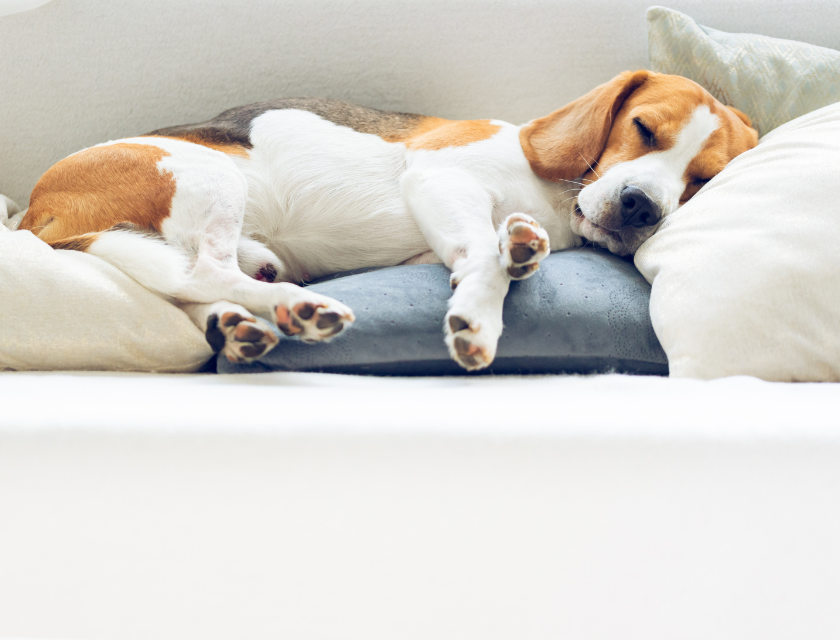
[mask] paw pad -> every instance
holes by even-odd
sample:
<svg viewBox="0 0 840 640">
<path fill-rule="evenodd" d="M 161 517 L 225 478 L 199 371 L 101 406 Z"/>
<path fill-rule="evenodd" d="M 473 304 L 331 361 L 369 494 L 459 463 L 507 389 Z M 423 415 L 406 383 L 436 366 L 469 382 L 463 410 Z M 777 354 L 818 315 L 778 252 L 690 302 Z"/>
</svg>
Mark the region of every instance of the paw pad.
<svg viewBox="0 0 840 640">
<path fill-rule="evenodd" d="M 464 319 L 458 316 L 454 315 L 449 317 L 449 322 L 450 329 L 454 334 L 462 330 L 470 328 L 470 325 Z"/>
<path fill-rule="evenodd" d="M 454 313 L 447 318 L 448 337 L 447 341 L 450 346 L 450 354 L 464 369 L 473 370 L 484 368 L 492 362 L 494 350 L 481 343 L 487 341 L 487 336 L 482 334 L 480 323 L 475 321 L 471 323 L 461 316 Z"/>
<path fill-rule="evenodd" d="M 278 328 L 287 336 L 292 336 L 302 332 L 303 331 L 303 327 L 299 320 L 293 315 L 287 307 L 280 305 L 278 305 L 275 310 Z"/>
<path fill-rule="evenodd" d="M 549 252 L 549 242 L 548 235 L 533 218 L 524 214 L 519 213 L 510 215 L 503 224 L 499 232 L 501 257 L 503 265 L 509 277 L 515 280 L 521 280 L 531 276 L 538 270 L 538 264 Z"/>
<path fill-rule="evenodd" d="M 485 348 L 472 343 L 462 336 L 455 336 L 453 344 L 457 357 L 459 363 L 469 369 L 482 368 L 490 364 L 492 359 Z"/>
<path fill-rule="evenodd" d="M 316 327 L 319 329 L 334 328 L 336 324 L 338 324 L 340 320 L 340 314 L 333 312 L 319 313 L 319 317 L 316 323 Z"/>
<path fill-rule="evenodd" d="M 264 332 L 252 324 L 241 322 L 236 328 L 233 334 L 236 340 L 243 342 L 256 342 L 262 339 Z"/>
<path fill-rule="evenodd" d="M 294 310 L 295 314 L 302 320 L 308 320 L 314 315 L 317 308 L 315 304 L 307 302 L 300 303 L 294 306 Z"/>
<path fill-rule="evenodd" d="M 528 277 L 539 269 L 539 263 L 534 263 L 532 264 L 520 266 L 512 265 L 507 268 L 507 272 L 510 277 L 515 280 L 520 280 Z"/>
<path fill-rule="evenodd" d="M 272 263 L 263 264 L 254 276 L 255 280 L 272 283 L 276 281 L 278 273 L 277 269 Z"/>
</svg>

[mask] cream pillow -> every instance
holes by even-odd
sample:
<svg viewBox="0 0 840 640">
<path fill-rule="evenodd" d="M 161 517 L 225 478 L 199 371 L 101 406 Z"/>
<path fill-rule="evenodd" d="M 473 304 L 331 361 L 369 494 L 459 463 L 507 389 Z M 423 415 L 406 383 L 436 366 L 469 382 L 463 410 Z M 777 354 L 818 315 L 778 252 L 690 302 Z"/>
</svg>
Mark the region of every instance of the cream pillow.
<svg viewBox="0 0 840 640">
<path fill-rule="evenodd" d="M 840 51 L 799 42 L 751 34 L 732 34 L 701 26 L 685 14 L 658 6 L 647 10 L 649 54 L 651 70 L 688 77 L 699 83 L 724 103 L 748 113 L 761 136 L 795 118 L 827 105 L 840 101 Z"/>
<path fill-rule="evenodd" d="M 54 250 L 27 231 L 10 231 L 0 223 L 0 370 L 91 370 L 189 372 L 198 370 L 213 354 L 201 333 L 183 312 L 146 289 L 111 265 L 95 257 L 79 252 Z M 5 217 L 6 202 L 0 202 L 1 214 Z"/>
<path fill-rule="evenodd" d="M 834 104 L 799 118 L 771 132 L 755 148 L 737 157 L 689 202 L 666 219 L 658 232 L 640 248 L 635 257 L 636 265 L 652 285 L 650 305 L 652 324 L 667 355 L 671 376 L 709 378 L 745 374 L 776 381 L 840 381 L 840 169 L 840 104 Z"/>
</svg>

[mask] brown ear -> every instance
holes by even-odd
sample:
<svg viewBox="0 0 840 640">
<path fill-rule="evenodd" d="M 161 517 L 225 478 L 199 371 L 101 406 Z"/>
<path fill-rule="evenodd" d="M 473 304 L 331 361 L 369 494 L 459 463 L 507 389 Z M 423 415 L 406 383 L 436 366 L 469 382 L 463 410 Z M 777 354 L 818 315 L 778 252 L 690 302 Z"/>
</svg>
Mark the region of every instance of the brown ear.
<svg viewBox="0 0 840 640">
<path fill-rule="evenodd" d="M 584 174 L 588 168 L 587 161 L 593 165 L 600 157 L 605 147 L 613 120 L 626 98 L 647 80 L 652 72 L 642 70 L 625 72 L 567 105 L 545 117 L 530 122 L 520 130 L 520 143 L 534 173 L 545 180 L 554 181 L 574 179 Z"/>
<path fill-rule="evenodd" d="M 749 127 L 752 127 L 752 123 L 750 117 L 738 109 L 727 105 L 727 108 L 731 110 L 743 123 Z"/>
</svg>

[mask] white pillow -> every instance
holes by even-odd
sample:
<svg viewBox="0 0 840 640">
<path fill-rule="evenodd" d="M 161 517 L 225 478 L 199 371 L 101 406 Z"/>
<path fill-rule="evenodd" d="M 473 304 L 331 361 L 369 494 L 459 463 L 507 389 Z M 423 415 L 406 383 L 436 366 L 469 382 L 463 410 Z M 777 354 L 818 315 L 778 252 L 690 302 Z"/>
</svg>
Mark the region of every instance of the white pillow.
<svg viewBox="0 0 840 640">
<path fill-rule="evenodd" d="M 20 212 L 20 208 L 16 203 L 6 196 L 0 193 L 0 233 L 7 230 L 7 227 L 13 229 L 17 227 L 17 219 L 13 223 L 11 219 L 14 217 L 16 218 L 21 216 L 15 216 Z"/>
<path fill-rule="evenodd" d="M 737 157 L 689 202 L 666 219 L 658 232 L 640 248 L 635 257 L 636 265 L 653 286 L 650 305 L 653 326 L 668 356 L 671 376 L 707 378 L 747 374 L 774 381 L 840 381 L 840 104 L 834 104 L 793 120 L 764 137 L 757 147 Z"/>
<path fill-rule="evenodd" d="M 157 296 L 111 265 L 95 257 L 79 252 L 54 250 L 27 231 L 10 231 L 0 224 L 0 370 L 91 370 L 189 372 L 198 370 L 213 354 L 202 334 L 182 311 Z"/>
</svg>

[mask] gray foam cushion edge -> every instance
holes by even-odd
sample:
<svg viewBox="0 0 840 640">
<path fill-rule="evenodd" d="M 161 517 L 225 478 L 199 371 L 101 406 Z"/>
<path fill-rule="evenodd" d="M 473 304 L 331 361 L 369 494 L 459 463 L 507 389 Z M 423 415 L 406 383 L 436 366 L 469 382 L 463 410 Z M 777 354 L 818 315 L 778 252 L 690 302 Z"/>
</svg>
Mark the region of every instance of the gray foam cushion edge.
<svg viewBox="0 0 840 640">
<path fill-rule="evenodd" d="M 525 281 L 512 282 L 504 307 L 504 328 L 494 363 L 484 373 L 591 373 L 608 371 L 668 375 L 667 359 L 653 331 L 648 310 L 650 287 L 631 263 L 599 249 L 575 249 L 552 254 L 542 261 L 539 272 Z M 312 290 L 334 298 L 352 307 L 357 318 L 353 326 L 330 343 L 309 345 L 282 336 L 279 346 L 251 365 L 236 365 L 220 357 L 217 369 L 219 373 L 279 371 L 315 371 L 364 374 L 401 375 L 423 375 L 468 374 L 451 360 L 443 340 L 443 321 L 451 294 L 448 269 L 439 264 L 391 267 L 332 279 L 311 285 Z"/>
</svg>

